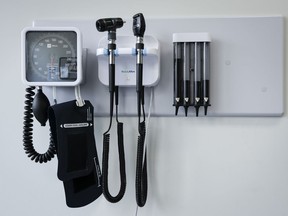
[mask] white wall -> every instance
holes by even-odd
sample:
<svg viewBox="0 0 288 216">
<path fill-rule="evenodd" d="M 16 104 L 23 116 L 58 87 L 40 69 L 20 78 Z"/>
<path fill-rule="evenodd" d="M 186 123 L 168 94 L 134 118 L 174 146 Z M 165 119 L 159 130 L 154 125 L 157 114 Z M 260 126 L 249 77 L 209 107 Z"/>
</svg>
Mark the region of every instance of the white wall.
<svg viewBox="0 0 288 216">
<path fill-rule="evenodd" d="M 152 118 L 149 154 L 149 194 L 146 207 L 139 209 L 138 215 L 172 216 L 177 215 L 214 216 L 263 216 L 288 215 L 288 120 L 286 114 L 279 118 Z M 123 122 L 132 126 L 126 131 L 134 136 L 126 136 L 127 190 L 124 198 L 117 204 L 110 204 L 102 197 L 86 207 L 75 209 L 66 208 L 63 186 L 56 176 L 57 160 L 44 165 L 35 164 L 28 159 L 24 153 L 22 145 L 22 137 L 24 86 L 20 79 L 20 30 L 26 26 L 30 26 L 33 19 L 97 19 L 103 17 L 116 16 L 129 17 L 138 12 L 143 12 L 146 17 L 179 16 L 266 15 L 273 15 L 277 14 L 288 15 L 288 1 L 284 0 L 244 0 L 240 1 L 218 0 L 186 1 L 188 0 L 166 1 L 147 0 L 139 1 L 106 1 L 88 0 L 84 1 L 52 0 L 48 1 L 30 0 L 21 1 L 12 0 L 6 1 L 2 0 L 0 7 L 0 49 L 1 68 L 0 87 L 1 103 L 0 112 L 1 116 L 0 131 L 1 146 L 0 155 L 0 215 L 7 216 L 25 215 L 34 216 L 51 216 L 134 215 L 136 209 L 134 184 L 135 168 L 135 143 L 136 129 L 131 128 L 136 125 L 136 118 L 124 118 Z M 106 128 L 107 118 L 95 118 L 96 128 L 95 133 L 97 141 L 98 154 L 101 155 L 102 149 L 101 142 L 103 132 Z M 44 151 L 48 143 L 47 128 L 36 127 L 35 136 L 36 147 Z M 110 184 L 116 191 L 118 184 L 118 170 L 116 166 L 110 171 L 115 180 Z M 287 111 L 287 101 L 285 97 L 285 111 Z M 287 83 L 287 75 L 284 82 Z"/>
</svg>

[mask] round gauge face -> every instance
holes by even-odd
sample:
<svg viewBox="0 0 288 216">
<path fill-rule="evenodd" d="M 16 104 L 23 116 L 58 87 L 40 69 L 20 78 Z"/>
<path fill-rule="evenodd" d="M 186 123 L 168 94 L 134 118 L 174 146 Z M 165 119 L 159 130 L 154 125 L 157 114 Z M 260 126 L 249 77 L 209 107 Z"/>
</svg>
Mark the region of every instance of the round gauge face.
<svg viewBox="0 0 288 216">
<path fill-rule="evenodd" d="M 26 34 L 26 80 L 29 82 L 69 82 L 77 80 L 77 36 L 76 32 L 72 31 L 28 31 Z"/>
</svg>

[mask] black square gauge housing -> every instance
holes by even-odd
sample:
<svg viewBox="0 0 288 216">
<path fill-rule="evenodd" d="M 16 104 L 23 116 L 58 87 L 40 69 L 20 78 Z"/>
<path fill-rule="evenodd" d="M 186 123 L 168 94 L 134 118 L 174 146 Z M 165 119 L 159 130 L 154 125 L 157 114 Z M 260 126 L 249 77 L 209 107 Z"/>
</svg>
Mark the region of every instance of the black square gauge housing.
<svg viewBox="0 0 288 216">
<path fill-rule="evenodd" d="M 32 86 L 74 86 L 79 85 L 82 81 L 83 76 L 82 69 L 82 56 L 81 35 L 79 29 L 72 27 L 31 27 L 23 29 L 22 33 L 22 79 L 25 84 Z"/>
</svg>

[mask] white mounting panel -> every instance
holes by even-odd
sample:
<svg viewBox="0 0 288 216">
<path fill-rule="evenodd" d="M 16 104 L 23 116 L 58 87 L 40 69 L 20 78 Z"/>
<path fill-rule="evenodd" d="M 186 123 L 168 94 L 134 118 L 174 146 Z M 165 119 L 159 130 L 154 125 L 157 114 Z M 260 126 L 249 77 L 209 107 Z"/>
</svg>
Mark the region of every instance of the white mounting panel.
<svg viewBox="0 0 288 216">
<path fill-rule="evenodd" d="M 234 17 L 168 18 L 146 19 L 146 34 L 151 35 L 158 39 L 161 48 L 160 53 L 161 60 L 160 69 L 161 77 L 158 85 L 154 87 L 154 100 L 151 114 L 155 116 L 174 116 L 175 110 L 173 106 L 173 33 L 208 32 L 212 37 L 211 50 L 211 79 L 210 84 L 211 106 L 208 110 L 208 116 L 282 116 L 284 108 L 283 101 L 284 53 L 284 18 L 280 15 L 270 17 Z M 79 28 L 83 37 L 83 47 L 88 49 L 87 61 L 86 82 L 80 87 L 83 98 L 90 100 L 94 106 L 95 116 L 109 116 L 109 94 L 108 87 L 100 83 L 97 73 L 97 59 L 95 54 L 98 42 L 107 32 L 101 33 L 96 30 L 95 24 L 96 20 L 103 17 L 95 17 L 95 20 L 41 20 L 33 22 L 35 26 L 73 26 Z M 136 95 L 135 88 L 119 88 L 119 114 L 136 116 Z M 58 103 L 74 99 L 74 89 L 66 87 L 57 88 L 57 95 Z M 117 35 L 133 35 L 132 28 L 132 18 L 129 18 L 121 29 L 117 29 Z M 148 88 L 145 94 L 147 107 L 148 107 L 150 91 Z M 188 116 L 196 116 L 192 106 L 189 110 Z M 52 90 L 44 90 L 51 99 L 52 97 Z M 178 116 L 184 116 L 184 111 L 180 107 Z M 199 116 L 204 114 L 200 107 Z"/>
<path fill-rule="evenodd" d="M 117 36 L 117 47 L 115 51 L 115 85 L 122 87 L 131 87 L 136 86 L 136 61 L 135 36 Z M 145 47 L 143 51 L 143 62 L 145 62 L 145 66 L 143 69 L 143 86 L 155 86 L 159 82 L 160 76 L 160 68 L 159 43 L 156 38 L 149 35 L 145 35 L 144 38 Z M 107 36 L 101 38 L 98 44 L 98 47 L 96 51 L 96 55 L 98 60 L 98 77 L 101 82 L 102 83 L 107 86 L 109 85 L 109 78 L 107 70 L 108 60 L 108 52 L 107 45 L 108 41 Z"/>
</svg>

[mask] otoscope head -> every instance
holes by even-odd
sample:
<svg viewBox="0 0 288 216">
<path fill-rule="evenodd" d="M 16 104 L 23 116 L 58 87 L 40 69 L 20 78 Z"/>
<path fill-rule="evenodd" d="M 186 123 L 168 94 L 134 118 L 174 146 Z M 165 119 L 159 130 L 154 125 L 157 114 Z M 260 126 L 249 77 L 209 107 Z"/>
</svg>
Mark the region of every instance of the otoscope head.
<svg viewBox="0 0 288 216">
<path fill-rule="evenodd" d="M 122 19 L 123 18 L 103 18 L 105 19 L 100 19 L 96 21 L 96 27 L 99 32 L 110 31 L 116 31 L 117 28 L 121 28 L 123 26 L 124 22 Z"/>
<path fill-rule="evenodd" d="M 141 37 L 145 36 L 144 35 L 145 30 L 146 28 L 145 19 L 142 13 L 138 13 L 133 16 L 133 30 L 134 36 Z"/>
</svg>

